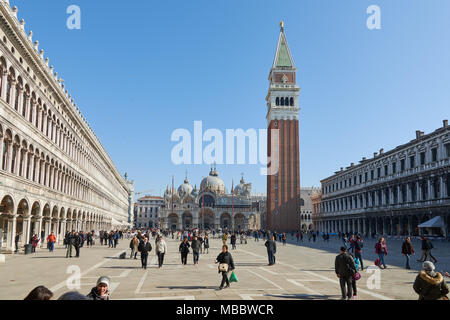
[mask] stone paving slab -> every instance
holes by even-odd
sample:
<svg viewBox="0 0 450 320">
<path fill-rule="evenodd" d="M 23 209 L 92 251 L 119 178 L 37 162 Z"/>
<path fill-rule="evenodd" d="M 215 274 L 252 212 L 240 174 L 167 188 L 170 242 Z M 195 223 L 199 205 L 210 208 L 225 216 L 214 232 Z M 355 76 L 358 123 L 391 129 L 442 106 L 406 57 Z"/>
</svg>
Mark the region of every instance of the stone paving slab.
<svg viewBox="0 0 450 320">
<path fill-rule="evenodd" d="M 211 239 L 209 254 L 201 254 L 199 265 L 193 265 L 192 254 L 188 255 L 188 265 L 181 266 L 177 240 L 166 239 L 169 251 L 166 255 L 163 268 L 157 268 L 157 258 L 152 251 L 149 257 L 149 265 L 147 271 L 141 268 L 140 259 L 129 259 L 128 239 L 124 239 L 116 249 L 98 245 L 91 248 L 81 248 L 81 258 L 65 258 L 65 249 L 59 246 L 53 253 L 43 250 L 31 255 L 7 255 L 5 263 L 0 264 L 0 299 L 23 299 L 30 290 L 39 285 L 45 285 L 53 291 L 56 297 L 69 290 L 66 281 L 71 275 L 66 272 L 70 266 L 79 266 L 81 273 L 81 283 L 80 292 L 87 294 L 101 275 L 111 276 L 111 299 L 135 299 L 158 300 L 168 299 L 227 300 L 309 300 L 340 299 L 340 289 L 338 280 L 334 272 L 334 259 L 341 244 L 338 240 L 297 243 L 290 238 L 286 247 L 277 242 L 277 265 L 267 267 L 267 255 L 263 240 L 258 242 L 250 240 L 247 245 L 237 245 L 237 250 L 231 250 L 236 266 L 236 272 L 239 282 L 231 284 L 231 288 L 220 291 L 218 289 L 221 279 L 214 261 L 220 250 L 222 243 L 220 239 Z M 394 251 L 402 244 L 400 240 L 388 240 L 388 247 L 392 250 L 386 261 L 389 269 L 383 270 L 373 267 L 381 277 L 379 289 L 368 287 L 367 279 L 376 273 L 361 272 L 363 278 L 357 282 L 360 300 L 399 299 L 418 299 L 412 288 L 412 284 L 420 267 L 420 263 L 411 262 L 415 270 L 403 270 L 404 258 Z M 438 269 L 446 269 L 450 264 L 450 245 L 446 243 L 435 243 L 435 253 L 439 260 Z M 376 255 L 370 252 L 376 241 L 366 240 L 364 248 L 365 266 L 372 265 Z M 122 251 L 127 251 L 127 259 L 117 258 Z M 416 249 L 421 247 L 415 243 Z"/>
</svg>

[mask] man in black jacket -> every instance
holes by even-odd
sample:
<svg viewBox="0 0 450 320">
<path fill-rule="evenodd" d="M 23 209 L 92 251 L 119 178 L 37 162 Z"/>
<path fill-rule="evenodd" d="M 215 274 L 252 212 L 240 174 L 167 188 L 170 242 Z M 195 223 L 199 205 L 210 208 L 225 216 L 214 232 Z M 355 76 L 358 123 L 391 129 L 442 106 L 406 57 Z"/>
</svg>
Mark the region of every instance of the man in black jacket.
<svg viewBox="0 0 450 320">
<path fill-rule="evenodd" d="M 266 241 L 265 244 L 265 245 L 267 248 L 268 258 L 269 262 L 269 266 L 275 264 L 276 245 L 275 240 L 274 242 L 275 236 L 271 236 L 273 237 L 271 239 Z"/>
<path fill-rule="evenodd" d="M 199 256 L 202 245 L 200 240 L 195 236 L 194 237 L 191 244 L 192 249 L 193 253 L 193 259 L 194 265 L 198 264 Z"/>
<path fill-rule="evenodd" d="M 189 249 L 190 245 L 188 242 L 188 237 L 184 238 L 179 247 L 179 251 L 181 255 L 181 261 L 183 265 L 186 265 L 187 263 L 187 256 L 189 253 Z"/>
<path fill-rule="evenodd" d="M 340 247 L 340 254 L 336 257 L 335 262 L 335 271 L 337 276 L 340 280 L 340 284 L 342 295 L 341 300 L 346 300 L 346 295 L 349 300 L 352 298 L 352 278 L 356 272 L 356 266 L 354 261 L 351 256 L 347 252 L 346 247 Z M 347 284 L 347 290 L 345 289 Z"/>
<path fill-rule="evenodd" d="M 138 247 L 138 249 L 141 253 L 141 260 L 142 268 L 145 269 L 147 268 L 148 255 L 150 251 L 151 253 L 152 247 L 147 237 L 144 237 L 144 238 L 141 242 Z"/>
</svg>

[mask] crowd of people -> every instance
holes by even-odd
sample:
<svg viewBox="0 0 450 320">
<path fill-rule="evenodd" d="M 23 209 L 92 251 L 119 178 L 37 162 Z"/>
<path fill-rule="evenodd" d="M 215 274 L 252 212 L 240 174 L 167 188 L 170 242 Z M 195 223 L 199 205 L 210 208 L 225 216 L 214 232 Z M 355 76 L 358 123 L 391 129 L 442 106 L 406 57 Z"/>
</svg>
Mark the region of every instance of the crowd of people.
<svg viewBox="0 0 450 320">
<path fill-rule="evenodd" d="M 196 229 L 176 231 L 170 230 L 160 230 L 155 228 L 148 230 L 117 230 L 94 232 L 69 232 L 65 235 L 64 242 L 66 249 L 66 257 L 72 257 L 72 250 L 75 249 L 75 257 L 80 257 L 80 250 L 86 241 L 86 247 L 92 247 L 99 238 L 99 245 L 116 249 L 120 239 L 129 238 L 130 259 L 136 259 L 139 253 L 142 268 L 147 269 L 149 253 L 154 251 L 158 259 L 158 268 L 162 268 L 164 264 L 164 258 L 168 252 L 168 247 L 165 239 L 170 237 L 179 241 L 178 250 L 182 265 L 188 265 L 188 257 L 192 252 L 192 262 L 194 266 L 200 264 L 200 255 L 209 254 L 210 238 L 222 240 L 222 249 L 215 261 L 218 265 L 218 272 L 221 276 L 220 290 L 228 288 L 230 284 L 229 274 L 235 270 L 235 266 L 232 255 L 228 250 L 228 242 L 231 246 L 232 250 L 236 250 L 238 239 L 241 245 L 247 244 L 247 238 L 253 235 L 255 243 L 263 239 L 267 251 L 268 261 L 268 267 L 276 264 L 277 241 L 285 247 L 289 233 L 265 230 L 261 230 L 232 232 L 228 230 L 200 230 Z M 335 272 L 339 280 L 341 291 L 341 299 L 357 299 L 357 282 L 361 277 L 360 271 L 364 270 L 363 255 L 364 242 L 361 235 L 356 233 L 340 233 L 338 237 L 342 243 L 339 254 L 335 260 Z M 423 263 L 422 268 L 414 282 L 413 288 L 421 300 L 447 299 L 448 289 L 445 278 L 450 276 L 447 272 L 436 272 L 434 267 L 437 260 L 432 254 L 433 245 L 430 239 L 426 237 L 421 237 L 421 256 L 417 261 Z M 77 292 L 69 292 L 63 295 L 58 299 L 79 299 L 108 300 L 110 282 L 107 276 L 99 278 L 95 287 L 85 296 Z M 385 237 L 379 237 L 373 249 L 377 258 L 373 263 L 381 269 L 386 269 L 386 258 L 389 253 Z M 406 237 L 401 246 L 401 253 L 405 258 L 405 269 L 411 269 L 410 257 L 416 253 L 410 237 Z M 291 231 L 290 235 L 293 242 L 301 242 L 306 238 L 315 242 L 321 234 L 313 231 Z M 54 295 L 46 288 L 41 286 L 36 288 L 25 299 L 51 299 Z M 52 232 L 47 238 L 47 249 L 53 253 L 56 238 Z M 321 235 L 324 242 L 329 242 L 330 236 L 326 233 Z"/>
</svg>

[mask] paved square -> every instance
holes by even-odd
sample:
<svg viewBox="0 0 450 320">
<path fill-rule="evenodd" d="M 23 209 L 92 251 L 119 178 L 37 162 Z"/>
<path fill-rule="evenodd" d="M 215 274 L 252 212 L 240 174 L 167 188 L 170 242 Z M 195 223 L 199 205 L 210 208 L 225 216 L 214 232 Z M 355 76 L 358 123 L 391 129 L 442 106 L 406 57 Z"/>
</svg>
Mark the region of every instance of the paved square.
<svg viewBox="0 0 450 320">
<path fill-rule="evenodd" d="M 220 251 L 222 242 L 218 239 L 210 239 L 210 254 L 201 254 L 199 266 L 193 266 L 192 253 L 188 257 L 188 266 L 181 265 L 177 240 L 166 239 L 169 251 L 165 258 L 165 263 L 162 269 L 157 268 L 157 260 L 153 250 L 149 257 L 149 266 L 147 270 L 141 269 L 139 255 L 137 259 L 129 259 L 128 239 L 123 239 L 115 250 L 97 245 L 92 248 L 81 248 L 81 258 L 65 258 L 65 249 L 59 246 L 53 254 L 44 250 L 32 255 L 6 255 L 6 262 L 0 264 L 0 299 L 23 299 L 30 290 L 39 285 L 45 285 L 54 292 L 56 298 L 68 290 L 66 281 L 72 274 L 67 273 L 68 267 L 75 265 L 81 269 L 81 287 L 78 291 L 87 294 L 94 285 L 98 277 L 105 275 L 111 277 L 111 299 L 135 299 L 158 300 L 169 299 L 200 300 L 264 300 L 281 299 L 286 300 L 309 299 L 340 299 L 340 290 L 338 280 L 334 272 L 334 259 L 341 244 L 335 237 L 328 243 L 319 240 L 315 242 L 305 242 L 298 245 L 291 239 L 285 247 L 277 241 L 276 265 L 269 267 L 264 242 L 249 239 L 247 246 L 238 244 L 236 250 L 231 250 L 236 267 L 236 272 L 239 282 L 231 284 L 230 289 L 218 290 L 221 278 L 214 263 L 216 257 Z M 357 281 L 359 300 L 402 299 L 418 299 L 412 288 L 413 283 L 421 264 L 415 261 L 419 256 L 412 257 L 412 266 L 414 270 L 403 269 L 404 259 L 400 254 L 401 240 L 386 239 L 390 252 L 386 260 L 389 269 L 383 270 L 373 267 L 374 273 L 362 271 L 362 279 Z M 436 241 L 433 254 L 438 258 L 437 271 L 448 271 L 450 264 L 450 244 Z M 373 240 L 366 240 L 363 254 L 365 267 L 372 266 L 375 258 Z M 381 275 L 379 289 L 367 287 L 369 276 Z M 127 250 L 127 259 L 118 259 L 119 253 Z M 416 239 L 414 243 L 416 250 L 420 252 L 420 244 Z"/>
</svg>

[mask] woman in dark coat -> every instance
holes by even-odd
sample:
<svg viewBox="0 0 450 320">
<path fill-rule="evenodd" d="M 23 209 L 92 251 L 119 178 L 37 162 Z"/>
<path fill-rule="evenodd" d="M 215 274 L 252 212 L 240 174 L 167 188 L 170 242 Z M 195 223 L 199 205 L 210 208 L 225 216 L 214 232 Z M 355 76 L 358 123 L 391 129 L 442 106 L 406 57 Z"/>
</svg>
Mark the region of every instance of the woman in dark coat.
<svg viewBox="0 0 450 320">
<path fill-rule="evenodd" d="M 423 263 L 423 269 L 416 278 L 413 287 L 414 291 L 419 295 L 419 300 L 448 300 L 447 294 L 449 293 L 449 289 L 444 278 L 439 272 L 435 272 L 435 265 L 431 262 L 427 261 Z"/>
<path fill-rule="evenodd" d="M 203 243 L 204 247 L 204 251 L 205 253 L 209 253 L 209 240 L 208 235 L 205 235 Z"/>
<path fill-rule="evenodd" d="M 221 290 L 230 286 L 230 283 L 228 278 L 228 274 L 229 272 L 234 270 L 235 268 L 233 260 L 231 253 L 228 252 L 228 248 L 227 244 L 222 246 L 222 251 L 218 256 L 215 263 L 223 264 L 227 264 L 228 266 L 227 271 L 220 271 L 220 268 L 218 273 L 222 273 L 222 280 L 221 284 L 219 288 Z M 224 287 L 225 282 L 226 286 Z"/>
<path fill-rule="evenodd" d="M 410 256 L 413 254 L 415 254 L 414 248 L 411 241 L 410 237 L 408 236 L 402 245 L 402 256 L 403 254 L 406 258 L 406 269 L 411 269 L 410 266 L 409 261 L 410 263 Z"/>
</svg>

